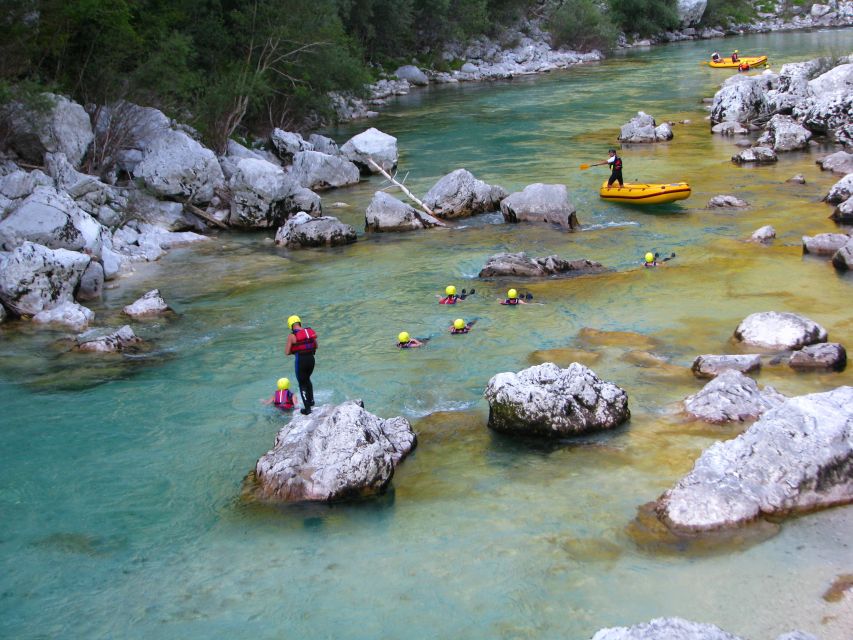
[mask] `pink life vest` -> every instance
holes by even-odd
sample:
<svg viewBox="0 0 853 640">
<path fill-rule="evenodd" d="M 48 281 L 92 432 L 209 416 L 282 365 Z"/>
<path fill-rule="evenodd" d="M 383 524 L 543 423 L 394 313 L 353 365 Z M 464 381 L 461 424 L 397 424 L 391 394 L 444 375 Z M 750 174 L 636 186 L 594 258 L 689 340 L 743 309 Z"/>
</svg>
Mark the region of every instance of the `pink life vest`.
<svg viewBox="0 0 853 640">
<path fill-rule="evenodd" d="M 276 390 L 274 397 L 274 402 L 275 406 L 281 409 L 293 409 L 295 406 L 293 393 L 289 390 L 285 389 L 286 390 Z"/>
</svg>

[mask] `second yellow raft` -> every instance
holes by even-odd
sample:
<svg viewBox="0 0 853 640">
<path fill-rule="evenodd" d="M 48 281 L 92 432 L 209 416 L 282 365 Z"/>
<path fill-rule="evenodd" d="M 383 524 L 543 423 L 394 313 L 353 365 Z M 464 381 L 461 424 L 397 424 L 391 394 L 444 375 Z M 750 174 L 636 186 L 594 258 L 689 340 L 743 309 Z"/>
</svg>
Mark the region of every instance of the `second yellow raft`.
<svg viewBox="0 0 853 640">
<path fill-rule="evenodd" d="M 767 63 L 769 57 L 765 56 L 749 57 L 740 58 L 738 62 L 732 62 L 730 58 L 724 58 L 717 62 L 709 61 L 708 65 L 713 68 L 722 68 L 737 69 L 744 62 L 748 63 L 751 68 L 761 66 Z"/>
<path fill-rule="evenodd" d="M 691 195 L 691 187 L 685 182 L 666 184 L 625 183 L 623 187 L 619 187 L 617 182 L 610 188 L 605 181 L 599 191 L 601 199 L 632 204 L 663 204 L 685 199 Z"/>
</svg>

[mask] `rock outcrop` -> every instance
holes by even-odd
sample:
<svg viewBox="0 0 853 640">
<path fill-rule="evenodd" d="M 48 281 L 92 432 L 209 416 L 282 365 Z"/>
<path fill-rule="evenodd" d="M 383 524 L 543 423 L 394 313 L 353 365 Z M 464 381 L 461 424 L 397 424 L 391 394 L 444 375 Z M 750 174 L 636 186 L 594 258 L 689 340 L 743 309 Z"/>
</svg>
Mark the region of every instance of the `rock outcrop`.
<svg viewBox="0 0 853 640">
<path fill-rule="evenodd" d="M 654 118 L 640 110 L 637 115 L 631 119 L 628 123 L 622 126 L 618 138 L 621 142 L 630 143 L 651 143 L 670 140 L 674 137 L 671 128 L 667 123 L 657 126 Z"/>
<path fill-rule="evenodd" d="M 515 373 L 509 372 L 500 373 L 490 379 L 484 394 L 490 408 L 488 426 L 494 430 L 508 434 L 551 437 L 564 437 L 617 427 L 630 418 L 627 393 L 614 384 L 603 381 L 584 365 L 575 362 L 564 370 L 552 363 L 544 363 Z"/>
<path fill-rule="evenodd" d="M 146 293 L 131 304 L 123 307 L 122 312 L 126 315 L 136 318 L 163 314 L 172 310 L 162 297 L 159 289 L 154 289 Z"/>
<path fill-rule="evenodd" d="M 838 233 L 824 233 L 813 236 L 802 236 L 803 254 L 825 255 L 831 256 L 836 252 L 847 244 L 851 239 L 850 235 Z"/>
<path fill-rule="evenodd" d="M 487 212 L 499 210 L 501 200 L 507 196 L 507 192 L 501 187 L 496 185 L 489 185 L 464 169 L 458 169 L 441 178 L 425 195 L 423 201 L 439 218 L 457 218 Z"/>
<path fill-rule="evenodd" d="M 277 232 L 275 238 L 275 243 L 292 249 L 297 248 L 331 246 L 338 246 L 356 242 L 357 237 L 355 229 L 350 225 L 343 223 L 335 217 L 327 216 L 313 217 L 304 212 L 299 212 L 288 220 Z"/>
<path fill-rule="evenodd" d="M 732 195 L 718 195 L 711 198 L 708 203 L 708 208 L 744 208 L 749 206 L 749 203 Z"/>
<path fill-rule="evenodd" d="M 59 325 L 75 331 L 81 331 L 87 327 L 94 319 L 95 315 L 91 310 L 73 301 L 68 301 L 60 304 L 49 309 L 42 310 L 33 316 L 32 321 L 37 324 L 50 325 Z"/>
<path fill-rule="evenodd" d="M 297 415 L 279 431 L 273 448 L 258 460 L 255 470 L 258 496 L 263 500 L 292 502 L 297 501 L 334 501 L 383 493 L 391 482 L 395 468 L 416 447 L 416 437 L 408 421 L 401 417 L 383 419 L 366 411 L 360 399 L 335 406 L 329 405 L 316 407 L 309 416 Z"/>
<path fill-rule="evenodd" d="M 224 176 L 215 154 L 210 150 L 204 147 L 182 131 L 168 130 L 155 137 L 145 148 L 141 161 L 136 168 L 136 175 L 142 178 L 149 189 L 161 197 L 187 199 L 194 203 L 206 203 L 212 200 L 215 188 L 224 184 Z"/>
<path fill-rule="evenodd" d="M 302 151 L 295 154 L 293 160 L 292 176 L 300 186 L 313 190 L 319 190 L 340 187 L 359 183 L 360 170 L 354 163 L 338 156 L 330 155 L 316 151 Z"/>
<path fill-rule="evenodd" d="M 383 191 L 377 191 L 365 212 L 365 231 L 380 232 L 392 232 L 407 231 L 430 228 L 441 226 L 446 226 L 442 221 L 426 213 L 408 205 Z"/>
<path fill-rule="evenodd" d="M 550 223 L 559 226 L 565 230 L 574 231 L 580 227 L 576 214 L 576 210 L 570 199 L 566 186 L 561 184 L 547 184 L 538 183 L 526 186 L 523 191 L 511 194 L 501 201 L 500 208 L 505 221 L 509 223 L 517 223 L 522 221 Z"/>
<path fill-rule="evenodd" d="M 544 257 L 530 257 L 524 252 L 517 253 L 503 253 L 490 256 L 477 276 L 481 278 L 509 277 L 538 278 L 542 277 L 578 275 L 601 272 L 605 269 L 600 263 L 587 260 L 576 260 L 570 261 L 562 259 L 555 255 Z"/>
<path fill-rule="evenodd" d="M 130 326 L 124 325 L 119 329 L 111 333 L 95 337 L 90 335 L 78 336 L 77 349 L 81 351 L 107 353 L 115 353 L 134 350 L 142 343 L 142 339 L 135 335 Z"/>
<path fill-rule="evenodd" d="M 763 516 L 777 517 L 853 502 L 853 387 L 845 386 L 832 391 L 791 398 L 768 412 L 738 437 L 711 445 L 696 462 L 692 471 L 661 496 L 656 505 L 657 516 L 672 530 L 685 533 L 708 531 L 741 526 Z"/>
<path fill-rule="evenodd" d="M 743 373 L 747 373 L 757 371 L 761 368 L 761 361 L 760 356 L 756 354 L 734 355 L 722 355 L 705 354 L 696 357 L 692 365 L 692 370 L 695 376 L 699 378 L 715 378 L 724 371 L 729 370 L 734 370 Z"/>
<path fill-rule="evenodd" d="M 758 139 L 758 144 L 771 147 L 776 152 L 784 152 L 806 148 L 813 133 L 789 116 L 775 114 L 766 125 L 766 132 Z"/>
<path fill-rule="evenodd" d="M 693 417 L 707 422 L 720 424 L 730 422 L 739 422 L 755 419 L 773 407 L 784 401 L 784 397 L 769 385 L 762 391 L 753 379 L 734 369 L 728 369 L 721 372 L 697 393 L 686 398 L 684 402 L 685 410 Z"/>
<path fill-rule="evenodd" d="M 853 173 L 853 154 L 842 150 L 825 157 L 815 162 L 822 168 L 822 170 L 845 175 Z"/>
<path fill-rule="evenodd" d="M 788 364 L 792 369 L 805 371 L 814 370 L 825 370 L 842 371 L 846 367 L 847 357 L 845 347 L 838 343 L 822 343 L 806 346 L 792 354 Z"/>
<path fill-rule="evenodd" d="M 391 171 L 397 166 L 398 158 L 397 139 L 374 128 L 370 128 L 347 141 L 340 149 L 341 156 L 356 164 L 364 173 L 379 173 L 376 169 L 371 166 L 368 160 L 372 160 L 386 171 Z"/>
<path fill-rule="evenodd" d="M 793 313 L 772 311 L 766 312 L 753 313 L 740 322 L 734 333 L 734 338 L 746 344 L 771 349 L 798 349 L 807 345 L 826 341 L 828 336 L 827 331 L 817 323 L 805 317 Z"/>
<path fill-rule="evenodd" d="M 778 162 L 777 154 L 770 148 L 765 146 L 757 146 L 745 149 L 731 158 L 736 164 L 764 164 Z"/>
<path fill-rule="evenodd" d="M 711 123 L 715 124 L 725 121 L 732 121 L 744 124 L 766 115 L 769 109 L 767 93 L 772 88 L 777 78 L 774 74 L 763 74 L 759 76 L 733 76 L 723 83 L 723 87 L 715 94 L 711 114 Z"/>
</svg>

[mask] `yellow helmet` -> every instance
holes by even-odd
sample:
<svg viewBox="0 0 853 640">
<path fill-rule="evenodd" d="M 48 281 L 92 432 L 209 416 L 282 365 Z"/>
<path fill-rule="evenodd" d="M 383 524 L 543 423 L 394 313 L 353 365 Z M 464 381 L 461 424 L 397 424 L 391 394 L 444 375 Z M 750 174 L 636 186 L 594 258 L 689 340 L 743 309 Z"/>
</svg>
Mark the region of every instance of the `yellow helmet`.
<svg viewBox="0 0 853 640">
<path fill-rule="evenodd" d="M 654 261 L 654 254 L 648 251 L 645 255 L 645 262 L 650 263 Z"/>
<path fill-rule="evenodd" d="M 296 315 L 290 315 L 287 320 L 288 328 L 292 330 L 292 326 L 296 323 L 301 323 L 301 319 Z"/>
<path fill-rule="evenodd" d="M 465 323 L 464 319 L 459 318 L 454 321 L 453 325 L 455 329 L 460 330 L 458 329 L 462 329 L 465 327 Z"/>
<path fill-rule="evenodd" d="M 277 385 L 278 390 L 285 390 L 289 389 L 290 383 L 289 379 L 285 377 L 283 377 L 279 379 L 278 378 Z"/>
<path fill-rule="evenodd" d="M 507 297 L 510 299 L 515 299 L 518 297 L 518 293 L 516 289 L 512 288 L 513 289 L 509 289 L 507 293 Z"/>
<path fill-rule="evenodd" d="M 448 296 L 456 295 L 456 287 L 452 285 L 448 285 L 445 290 L 445 294 Z"/>
<path fill-rule="evenodd" d="M 735 50 L 734 53 L 739 53 L 739 51 L 737 50 Z"/>
<path fill-rule="evenodd" d="M 410 340 L 410 336 L 408 332 L 403 331 L 398 334 L 398 343 L 408 343 Z"/>
</svg>

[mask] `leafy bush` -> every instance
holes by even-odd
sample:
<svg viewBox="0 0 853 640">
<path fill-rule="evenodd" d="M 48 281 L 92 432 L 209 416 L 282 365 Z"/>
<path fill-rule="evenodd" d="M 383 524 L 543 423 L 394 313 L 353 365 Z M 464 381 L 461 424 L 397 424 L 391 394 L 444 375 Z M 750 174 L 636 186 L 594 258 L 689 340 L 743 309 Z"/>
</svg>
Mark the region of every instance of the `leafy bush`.
<svg viewBox="0 0 853 640">
<path fill-rule="evenodd" d="M 558 47 L 564 46 L 574 49 L 583 51 L 596 48 L 601 49 L 609 49 L 614 46 L 617 36 L 617 29 L 608 14 L 603 12 L 596 0 L 567 0 L 551 18 L 548 25 L 553 38 L 553 46 Z"/>
<path fill-rule="evenodd" d="M 637 33 L 644 37 L 654 35 L 663 31 L 675 29 L 680 24 L 675 0 L 609 0 L 611 13 L 615 22 L 627 34 Z"/>
<path fill-rule="evenodd" d="M 726 26 L 730 24 L 742 24 L 752 21 L 755 17 L 755 10 L 749 0 L 708 0 L 707 6 L 700 23 L 703 26 Z"/>
</svg>

